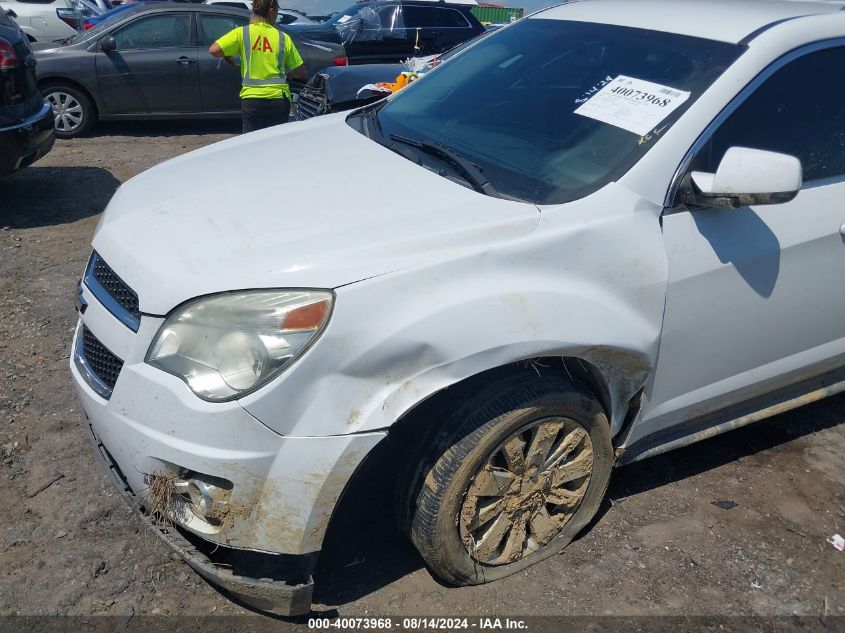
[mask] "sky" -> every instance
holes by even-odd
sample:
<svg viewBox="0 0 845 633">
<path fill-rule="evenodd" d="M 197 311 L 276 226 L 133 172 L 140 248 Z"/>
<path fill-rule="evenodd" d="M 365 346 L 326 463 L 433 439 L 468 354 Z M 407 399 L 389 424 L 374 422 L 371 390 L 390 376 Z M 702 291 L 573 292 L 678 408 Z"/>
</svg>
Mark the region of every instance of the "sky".
<svg viewBox="0 0 845 633">
<path fill-rule="evenodd" d="M 346 9 L 354 4 L 354 0 L 280 0 L 280 6 L 299 10 L 311 15 L 325 15 L 336 11 L 340 11 Z M 491 0 L 509 7 L 522 8 L 528 13 L 553 4 L 557 4 L 560 0 Z"/>
</svg>

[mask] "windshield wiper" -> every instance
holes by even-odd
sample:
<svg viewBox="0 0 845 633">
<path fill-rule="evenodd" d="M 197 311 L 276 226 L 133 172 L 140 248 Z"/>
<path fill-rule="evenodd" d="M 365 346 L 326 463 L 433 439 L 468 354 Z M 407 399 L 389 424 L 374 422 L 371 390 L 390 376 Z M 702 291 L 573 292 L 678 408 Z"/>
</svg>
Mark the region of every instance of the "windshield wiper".
<svg viewBox="0 0 845 633">
<path fill-rule="evenodd" d="M 381 101 L 368 109 L 364 110 L 361 114 L 366 124 L 366 136 L 373 138 L 371 130 L 375 130 L 379 137 L 383 137 L 384 136 L 380 122 L 378 118 L 378 112 L 383 106 L 385 102 Z"/>
<path fill-rule="evenodd" d="M 498 192 L 478 166 L 454 150 L 442 144 L 429 140 L 417 141 L 391 133 L 390 138 L 396 142 L 412 146 L 423 152 L 439 159 L 457 169 L 462 176 L 476 191 L 492 197 L 510 198 Z"/>
</svg>

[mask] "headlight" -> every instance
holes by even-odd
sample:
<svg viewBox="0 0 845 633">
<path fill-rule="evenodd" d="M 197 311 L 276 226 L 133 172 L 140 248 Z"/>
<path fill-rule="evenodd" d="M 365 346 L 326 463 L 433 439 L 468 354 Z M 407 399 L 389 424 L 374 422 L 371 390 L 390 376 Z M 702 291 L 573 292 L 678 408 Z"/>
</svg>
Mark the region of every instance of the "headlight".
<svg viewBox="0 0 845 633">
<path fill-rule="evenodd" d="M 198 397 L 217 402 L 238 398 L 270 381 L 295 360 L 321 333 L 328 320 L 333 302 L 333 294 L 327 291 L 277 290 L 230 293 L 198 299 L 182 306 L 169 316 L 158 332 L 147 353 L 146 362 L 182 379 Z"/>
</svg>

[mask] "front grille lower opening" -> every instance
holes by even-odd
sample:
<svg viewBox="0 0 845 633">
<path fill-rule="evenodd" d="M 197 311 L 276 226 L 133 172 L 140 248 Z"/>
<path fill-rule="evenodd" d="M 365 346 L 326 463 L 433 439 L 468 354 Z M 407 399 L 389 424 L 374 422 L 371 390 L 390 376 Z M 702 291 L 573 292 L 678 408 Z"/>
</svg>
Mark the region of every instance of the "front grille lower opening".
<svg viewBox="0 0 845 633">
<path fill-rule="evenodd" d="M 82 356 L 90 369 L 108 389 L 113 389 L 123 365 L 123 361 L 116 356 L 110 351 L 83 325 L 82 334 Z"/>
</svg>

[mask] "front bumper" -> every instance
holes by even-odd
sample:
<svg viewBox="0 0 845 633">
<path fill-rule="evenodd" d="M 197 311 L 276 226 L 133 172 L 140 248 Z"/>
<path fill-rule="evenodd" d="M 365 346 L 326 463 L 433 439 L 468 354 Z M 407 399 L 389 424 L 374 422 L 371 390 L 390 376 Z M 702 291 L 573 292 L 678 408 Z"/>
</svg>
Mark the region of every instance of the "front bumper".
<svg viewBox="0 0 845 633">
<path fill-rule="evenodd" d="M 0 145 L 3 149 L 0 153 L 0 176 L 5 175 L 29 165 L 47 154 L 52 148 L 55 139 L 54 130 L 54 118 L 50 105 L 45 103 L 39 112 L 12 127 L 0 128 Z"/>
<path fill-rule="evenodd" d="M 369 451 L 386 435 L 380 432 L 320 437 L 295 437 L 278 435 L 235 402 L 209 403 L 195 397 L 181 380 L 144 363 L 145 352 L 163 319 L 143 315 L 137 333 L 121 322 L 82 283 L 78 303 L 83 308 L 69 361 L 76 390 L 98 449 L 112 473 L 120 473 L 116 485 L 134 506 L 157 510 L 151 500 L 151 482 L 158 476 L 176 481 L 201 480 L 219 483 L 226 492 L 222 510 L 210 519 L 192 505 L 182 503 L 180 511 L 167 513 L 178 529 L 156 530 L 199 574 L 256 607 L 283 615 L 299 614 L 311 597 L 310 567 L 304 571 L 300 561 L 315 561 L 335 506 L 349 479 Z M 122 363 L 110 393 L 98 391 L 76 361 L 81 347 L 83 328 Z M 249 573 L 233 573 L 216 564 L 221 562 L 208 543 L 238 560 L 259 556 L 272 562 L 249 568 Z"/>
<path fill-rule="evenodd" d="M 307 614 L 311 608 L 313 581 L 309 574 L 307 582 L 290 586 L 285 581 L 252 578 L 235 574 L 229 569 L 216 566 L 208 556 L 199 550 L 173 526 L 155 522 L 142 511 L 142 502 L 128 486 L 122 472 L 93 431 L 86 414 L 83 421 L 91 433 L 87 434 L 93 445 L 95 457 L 106 472 L 123 499 L 127 502 L 146 527 L 157 535 L 195 571 L 208 581 L 230 593 L 249 606 L 278 615 L 291 616 Z"/>
</svg>

